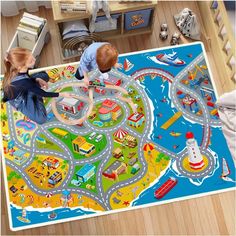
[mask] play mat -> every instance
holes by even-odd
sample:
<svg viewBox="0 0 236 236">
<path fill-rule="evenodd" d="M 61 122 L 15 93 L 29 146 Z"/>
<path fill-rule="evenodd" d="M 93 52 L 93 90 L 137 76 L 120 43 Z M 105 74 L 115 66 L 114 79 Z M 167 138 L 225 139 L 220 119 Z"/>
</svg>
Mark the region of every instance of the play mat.
<svg viewBox="0 0 236 236">
<path fill-rule="evenodd" d="M 221 129 L 221 124 L 215 104 L 217 96 L 203 45 L 199 42 L 188 45 L 155 49 L 120 55 L 119 62 L 123 65 L 123 69 L 111 70 L 101 82 L 99 72 L 96 70 L 90 73 L 90 79 L 95 81 L 95 86 L 87 88 L 73 77 L 77 67 L 75 63 L 40 69 L 46 70 L 50 77 L 49 91 L 67 91 L 75 94 L 75 98 L 51 100 L 45 97 L 44 101 L 49 116 L 46 124 L 38 125 L 14 109 L 8 104 L 1 104 L 2 111 L 1 115 L 3 155 L 3 165 L 10 226 L 12 231 L 79 219 L 175 201 L 177 199 L 186 199 L 232 189 L 235 185 L 235 167 Z M 79 124 L 68 125 L 75 120 L 81 120 Z M 53 107 L 60 119 L 55 117 Z"/>
</svg>

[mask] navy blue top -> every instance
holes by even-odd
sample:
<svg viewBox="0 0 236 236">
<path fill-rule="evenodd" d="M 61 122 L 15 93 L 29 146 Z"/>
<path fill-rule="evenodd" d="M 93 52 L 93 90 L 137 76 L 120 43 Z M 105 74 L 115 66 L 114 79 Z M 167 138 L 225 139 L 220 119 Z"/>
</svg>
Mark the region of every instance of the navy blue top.
<svg viewBox="0 0 236 236">
<path fill-rule="evenodd" d="M 38 83 L 36 80 L 36 78 L 41 78 L 45 81 L 47 82 L 49 81 L 49 77 L 46 72 L 41 72 L 33 74 L 29 76 L 27 71 L 24 73 L 18 73 L 18 74 L 13 80 L 11 83 L 12 95 L 9 95 L 4 92 L 3 101 L 4 102 L 17 98 L 18 95 L 25 95 L 30 91 L 37 95 L 41 97 L 58 97 L 59 95 L 59 93 L 49 92 L 47 92 L 40 88 Z"/>
</svg>

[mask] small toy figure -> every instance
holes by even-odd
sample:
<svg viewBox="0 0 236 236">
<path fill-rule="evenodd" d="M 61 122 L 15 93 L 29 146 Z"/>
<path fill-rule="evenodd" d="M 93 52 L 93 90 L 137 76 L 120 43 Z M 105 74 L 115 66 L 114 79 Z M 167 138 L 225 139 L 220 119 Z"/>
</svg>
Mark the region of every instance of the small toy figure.
<svg viewBox="0 0 236 236">
<path fill-rule="evenodd" d="M 187 8 L 184 8 L 180 13 L 175 15 L 174 18 L 176 25 L 179 29 L 182 34 L 186 37 L 197 40 L 200 40 L 201 31 L 200 29 L 200 25 L 196 15 L 193 11 Z"/>
<path fill-rule="evenodd" d="M 167 31 L 168 29 L 168 25 L 165 23 L 164 22 L 161 26 L 161 31 Z"/>
<path fill-rule="evenodd" d="M 168 32 L 167 34 L 168 26 L 166 23 L 163 23 L 161 26 L 161 31 L 159 35 L 160 39 L 165 40 L 168 38 Z"/>
<path fill-rule="evenodd" d="M 176 32 L 172 35 L 172 36 L 170 44 L 173 45 L 178 45 L 179 44 L 180 34 Z"/>
</svg>

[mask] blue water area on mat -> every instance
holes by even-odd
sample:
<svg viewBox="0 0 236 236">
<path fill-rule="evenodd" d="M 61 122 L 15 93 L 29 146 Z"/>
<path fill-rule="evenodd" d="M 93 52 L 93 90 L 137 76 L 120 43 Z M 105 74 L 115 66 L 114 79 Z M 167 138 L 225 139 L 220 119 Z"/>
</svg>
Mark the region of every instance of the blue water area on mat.
<svg viewBox="0 0 236 236">
<path fill-rule="evenodd" d="M 130 75 L 136 71 L 141 69 L 148 68 L 159 68 L 169 72 L 173 75 L 176 75 L 182 70 L 190 63 L 202 52 L 202 48 L 201 44 L 192 44 L 194 45 L 183 47 L 176 47 L 172 49 L 163 49 L 165 50 L 160 49 L 150 52 L 151 51 L 143 52 L 142 52 L 135 54 L 119 57 L 119 58 L 118 62 L 124 64 L 125 59 L 127 58 L 134 66 L 127 72 L 123 69 L 119 70 L 128 75 Z M 170 54 L 174 53 L 172 51 L 177 52 L 178 58 L 186 62 L 187 63 L 183 66 L 175 67 L 176 66 L 164 65 L 158 64 L 147 58 L 149 57 L 156 56 L 163 53 Z M 190 54 L 192 54 L 192 57 L 189 57 Z"/>
<path fill-rule="evenodd" d="M 45 212 L 33 211 L 27 211 L 27 217 L 25 217 L 31 221 L 29 224 L 21 222 L 16 218 L 17 216 L 21 216 L 22 214 L 22 209 L 19 209 L 12 205 L 11 206 L 11 213 L 14 217 L 13 218 L 13 227 L 19 227 L 26 226 L 31 224 L 35 224 L 44 223 L 48 221 L 53 221 L 55 222 L 59 220 L 66 219 L 77 216 L 77 217 L 85 215 L 93 214 L 95 212 L 91 211 L 85 211 L 79 208 L 71 210 L 70 208 L 63 208 L 55 209 L 54 211 L 57 215 L 56 219 L 49 219 L 48 216 L 52 211 Z"/>
<path fill-rule="evenodd" d="M 192 195 L 196 194 L 205 193 L 212 191 L 234 187 L 236 183 L 223 181 L 220 177 L 222 173 L 222 157 L 226 158 L 231 173 L 229 177 L 235 180 L 235 169 L 233 161 L 222 132 L 221 128 L 212 128 L 211 145 L 208 147 L 217 154 L 219 158 L 217 159 L 218 163 L 216 163 L 217 169 L 211 177 L 206 178 L 200 186 L 197 186 L 190 182 L 189 178 L 177 176 L 175 172 L 170 167 L 167 171 L 156 184 L 146 190 L 140 195 L 138 199 L 133 202 L 133 205 L 139 205 L 158 202 L 165 200 Z M 203 130 L 201 125 L 192 123 L 182 117 L 175 122 L 168 130 L 161 129 L 160 127 L 168 118 L 172 116 L 175 109 L 171 108 L 170 104 L 160 102 L 156 95 L 156 92 L 162 89 L 162 80 L 160 79 L 151 80 L 150 78 L 146 78 L 142 84 L 145 86 L 145 90 L 151 100 L 152 100 L 154 108 L 154 114 L 162 113 L 162 117 L 154 116 L 153 126 L 154 130 L 151 136 L 151 139 L 162 146 L 167 148 L 175 153 L 179 152 L 186 147 L 186 141 L 185 134 L 189 131 L 193 132 L 198 144 L 200 144 Z M 178 181 L 177 185 L 167 194 L 160 200 L 157 200 L 154 196 L 154 192 L 170 177 L 175 177 Z M 174 137 L 168 134 L 171 130 L 182 133 L 182 135 L 178 137 Z M 168 98 L 168 83 L 167 81 L 162 94 Z M 177 150 L 173 148 L 173 144 L 180 146 Z M 162 136 L 162 139 L 157 139 L 158 134 Z"/>
<path fill-rule="evenodd" d="M 31 131 L 31 130 L 35 129 L 36 125 L 33 123 L 28 121 L 20 120 L 16 122 L 16 126 L 20 128 L 22 128 L 27 131 Z"/>
<path fill-rule="evenodd" d="M 103 127 L 104 123 L 103 125 L 103 122 L 99 121 L 94 121 L 93 124 L 99 126 L 99 127 Z"/>
</svg>

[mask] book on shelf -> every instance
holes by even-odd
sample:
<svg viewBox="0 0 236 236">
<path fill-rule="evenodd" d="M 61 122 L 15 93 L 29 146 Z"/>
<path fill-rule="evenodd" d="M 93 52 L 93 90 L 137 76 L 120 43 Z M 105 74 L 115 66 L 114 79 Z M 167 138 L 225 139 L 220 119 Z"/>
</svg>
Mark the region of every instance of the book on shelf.
<svg viewBox="0 0 236 236">
<path fill-rule="evenodd" d="M 33 49 L 38 39 L 39 35 L 45 24 L 46 23 L 46 19 L 24 12 L 24 13 L 21 19 L 20 20 L 17 30 L 18 44 L 19 47 L 25 48 L 31 50 Z"/>
<path fill-rule="evenodd" d="M 18 42 L 19 47 L 25 48 L 31 50 L 33 49 L 37 41 L 38 37 L 38 33 L 21 27 L 20 26 L 17 28 Z"/>
<path fill-rule="evenodd" d="M 35 15 L 30 14 L 26 12 L 24 12 L 23 15 L 23 17 L 25 17 L 38 21 L 42 24 L 45 24 L 46 21 L 47 20 L 41 17 L 39 17 Z"/>
<path fill-rule="evenodd" d="M 33 30 L 38 32 L 39 34 L 42 28 L 43 28 L 43 24 L 38 21 L 27 17 L 23 17 L 22 19 L 21 17 L 20 23 L 18 23 L 29 28 L 32 28 Z"/>
<path fill-rule="evenodd" d="M 39 33 L 39 29 L 31 28 L 33 27 L 20 23 L 19 22 L 19 27 L 23 28 L 27 30 L 29 30 L 33 32 L 36 32 L 38 34 Z"/>
<path fill-rule="evenodd" d="M 66 13 L 74 12 L 81 13 L 86 13 L 86 11 L 78 9 L 61 9 L 61 12 Z"/>
<path fill-rule="evenodd" d="M 86 2 L 77 1 L 73 1 L 73 2 L 60 3 L 60 7 L 61 11 L 78 11 L 85 12 L 87 11 L 87 7 Z"/>
</svg>

